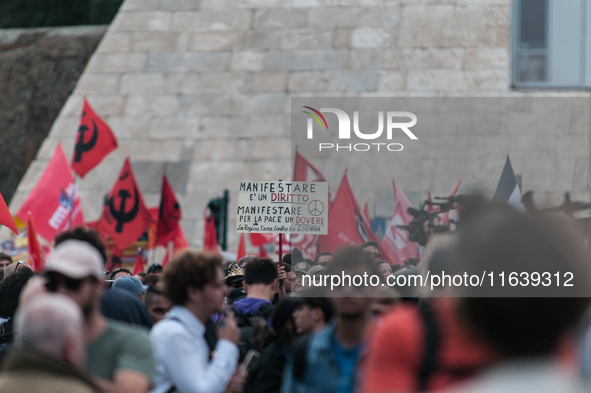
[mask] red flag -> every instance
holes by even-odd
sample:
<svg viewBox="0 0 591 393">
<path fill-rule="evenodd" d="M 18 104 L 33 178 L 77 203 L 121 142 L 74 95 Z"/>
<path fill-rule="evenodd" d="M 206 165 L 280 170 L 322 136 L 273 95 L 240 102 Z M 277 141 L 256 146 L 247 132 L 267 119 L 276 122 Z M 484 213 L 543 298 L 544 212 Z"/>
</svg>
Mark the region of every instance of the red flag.
<svg viewBox="0 0 591 393">
<path fill-rule="evenodd" d="M 3 225 L 7 227 L 12 230 L 12 231 L 18 235 L 18 231 L 13 218 L 1 194 L 0 195 L 0 225 Z"/>
<path fill-rule="evenodd" d="M 219 253 L 217 238 L 217 235 L 214 217 L 212 213 L 208 218 L 207 215 L 207 208 L 204 214 L 204 221 L 205 225 L 204 232 L 204 243 L 203 248 L 205 252 Z"/>
<path fill-rule="evenodd" d="M 404 193 L 393 179 L 393 184 L 397 207 L 390 224 L 385 233 L 382 243 L 381 253 L 389 260 L 391 264 L 398 265 L 403 265 L 403 261 L 409 258 L 419 258 L 419 253 L 418 243 L 409 241 L 409 232 L 396 226 L 399 225 L 408 225 L 414 217 L 407 212 L 408 208 L 412 206 Z"/>
<path fill-rule="evenodd" d="M 118 247 L 122 249 L 128 246 L 138 239 L 149 227 L 152 219 L 149 211 L 145 205 L 142 195 L 135 179 L 129 159 L 127 158 L 113 188 L 108 196 L 101 215 L 99 224 L 104 231 L 108 233 Z"/>
<path fill-rule="evenodd" d="M 295 160 L 293 177 L 293 181 L 314 182 L 314 181 L 323 182 L 328 182 L 316 167 L 296 150 L 295 156 Z M 296 247 L 301 250 L 305 258 L 314 258 L 317 252 L 318 235 L 310 234 L 299 234 L 290 236 L 290 243 L 292 248 Z M 329 189 L 329 212 L 331 207 L 331 199 L 330 186 Z"/>
<path fill-rule="evenodd" d="M 368 203 L 366 202 L 364 206 L 363 212 L 365 219 L 369 222 L 370 222 L 369 213 Z"/>
<path fill-rule="evenodd" d="M 250 242 L 253 246 L 258 247 L 260 247 L 266 244 L 278 241 L 278 235 L 273 233 L 254 233 L 250 232 L 249 235 Z"/>
<path fill-rule="evenodd" d="M 116 138 L 110 128 L 93 110 L 85 98 L 79 127 L 76 138 L 76 143 L 71 163 L 71 167 L 79 176 L 83 177 L 92 169 L 97 165 L 112 151 L 118 147 Z"/>
<path fill-rule="evenodd" d="M 180 206 L 172 188 L 169 183 L 165 173 L 163 173 L 161 193 L 161 199 L 158 219 L 156 239 L 156 245 L 160 245 L 167 246 L 168 242 L 173 240 L 176 235 L 178 226 L 182 216 Z"/>
<path fill-rule="evenodd" d="M 375 235 L 371 229 L 371 226 L 361 210 L 349 183 L 346 170 L 329 213 L 329 233 L 319 237 L 320 247 L 321 251 L 335 252 L 339 248 L 348 245 L 359 245 L 366 241 L 371 240 L 375 241 L 379 243 L 379 239 Z"/>
<path fill-rule="evenodd" d="M 241 260 L 239 259 L 245 256 L 246 256 L 246 252 L 245 243 L 244 233 L 241 233 L 239 242 L 237 254 L 236 261 Z"/>
<path fill-rule="evenodd" d="M 40 179 L 16 214 L 21 220 L 26 221 L 28 212 L 32 212 L 35 218 L 38 232 L 48 242 L 52 242 L 56 235 L 65 230 L 83 224 L 84 222 L 79 196 L 67 160 L 60 143 L 58 143 L 56 150 Z"/>
<path fill-rule="evenodd" d="M 260 246 L 259 249 L 259 257 L 262 258 L 268 258 L 268 255 L 266 251 L 264 246 Z"/>
<path fill-rule="evenodd" d="M 144 268 L 143 255 L 141 251 L 138 254 L 132 275 L 135 276 L 139 273 L 144 273 Z"/>
<path fill-rule="evenodd" d="M 31 212 L 28 212 L 28 246 L 30 265 L 33 271 L 38 273 L 42 273 L 44 268 L 42 249 L 37 236 L 37 233 L 34 226 Z"/>
</svg>

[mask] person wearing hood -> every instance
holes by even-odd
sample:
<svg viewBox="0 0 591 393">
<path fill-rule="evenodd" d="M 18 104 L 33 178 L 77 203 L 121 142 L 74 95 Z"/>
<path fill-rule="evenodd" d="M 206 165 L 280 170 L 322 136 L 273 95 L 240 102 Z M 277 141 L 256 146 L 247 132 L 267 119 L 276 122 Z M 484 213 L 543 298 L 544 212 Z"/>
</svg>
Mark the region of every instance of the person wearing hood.
<svg viewBox="0 0 591 393">
<path fill-rule="evenodd" d="M 247 324 L 246 320 L 252 317 L 261 317 L 265 319 L 269 328 L 272 326 L 271 321 L 274 308 L 272 301 L 277 289 L 278 281 L 278 274 L 277 269 L 271 259 L 263 258 L 257 258 L 249 262 L 245 267 L 243 287 L 246 293 L 246 297 L 234 302 L 233 308 L 236 314 L 239 324 Z"/>
</svg>

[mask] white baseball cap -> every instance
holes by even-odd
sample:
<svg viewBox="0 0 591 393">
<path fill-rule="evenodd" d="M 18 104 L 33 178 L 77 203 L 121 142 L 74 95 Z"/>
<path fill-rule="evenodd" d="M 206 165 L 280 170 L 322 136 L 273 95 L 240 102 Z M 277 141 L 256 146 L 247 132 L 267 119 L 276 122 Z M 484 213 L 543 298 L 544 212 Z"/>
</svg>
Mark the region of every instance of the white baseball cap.
<svg viewBox="0 0 591 393">
<path fill-rule="evenodd" d="M 52 271 L 57 272 L 74 279 L 81 279 L 92 276 L 100 280 L 102 279 L 103 259 L 99 252 L 92 246 L 86 242 L 77 240 L 68 240 L 59 244 L 50 255 L 47 263 L 48 267 L 48 271 Z"/>
</svg>

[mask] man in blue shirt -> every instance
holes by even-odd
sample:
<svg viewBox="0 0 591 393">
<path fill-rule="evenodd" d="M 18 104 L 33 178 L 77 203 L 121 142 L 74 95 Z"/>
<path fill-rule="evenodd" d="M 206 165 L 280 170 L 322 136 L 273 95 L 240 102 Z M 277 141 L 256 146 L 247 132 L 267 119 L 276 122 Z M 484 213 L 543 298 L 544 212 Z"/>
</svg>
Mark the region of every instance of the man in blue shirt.
<svg viewBox="0 0 591 393">
<path fill-rule="evenodd" d="M 282 393 L 314 392 L 333 393 L 353 393 L 360 384 L 360 364 L 366 350 L 368 331 L 371 327 L 371 288 L 364 285 L 354 285 L 354 276 L 379 276 L 379 271 L 371 256 L 356 248 L 348 248 L 339 253 L 327 268 L 326 274 L 338 276 L 345 279 L 331 291 L 330 288 L 325 288 L 327 297 L 330 297 L 334 308 L 335 318 L 326 328 L 312 335 L 297 345 L 291 372 L 293 378 L 285 378 Z M 346 280 L 349 275 L 352 281 Z"/>
</svg>

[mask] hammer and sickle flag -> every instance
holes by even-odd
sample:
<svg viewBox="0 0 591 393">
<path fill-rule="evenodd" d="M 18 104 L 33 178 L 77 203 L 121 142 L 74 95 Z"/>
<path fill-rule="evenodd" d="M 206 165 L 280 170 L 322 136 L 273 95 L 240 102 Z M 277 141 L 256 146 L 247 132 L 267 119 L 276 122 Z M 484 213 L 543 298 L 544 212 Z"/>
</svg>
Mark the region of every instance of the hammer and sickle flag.
<svg viewBox="0 0 591 393">
<path fill-rule="evenodd" d="M 80 177 L 84 177 L 87 173 L 97 165 L 112 151 L 118 147 L 117 141 L 111 129 L 94 111 L 86 99 L 84 99 L 83 109 L 71 163 L 71 167 Z"/>
<path fill-rule="evenodd" d="M 129 159 L 127 157 L 116 182 L 107 198 L 101 214 L 99 225 L 102 230 L 108 234 L 119 248 L 123 249 L 130 245 L 142 236 L 142 235 L 149 227 L 152 221 L 151 215 L 145 204 L 139 188 L 135 179 Z"/>
</svg>

